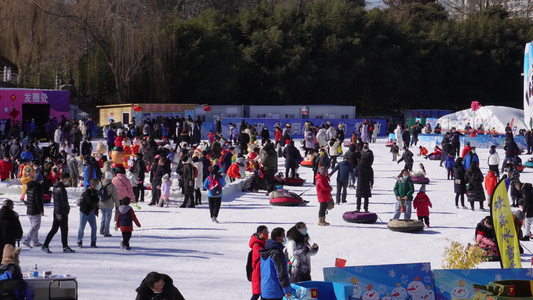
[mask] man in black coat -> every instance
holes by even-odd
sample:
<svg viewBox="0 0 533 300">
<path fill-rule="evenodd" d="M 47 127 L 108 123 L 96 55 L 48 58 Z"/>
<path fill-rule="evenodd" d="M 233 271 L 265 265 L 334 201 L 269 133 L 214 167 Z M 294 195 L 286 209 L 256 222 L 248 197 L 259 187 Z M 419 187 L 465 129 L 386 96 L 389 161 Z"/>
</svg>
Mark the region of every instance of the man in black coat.
<svg viewBox="0 0 533 300">
<path fill-rule="evenodd" d="M 518 180 L 513 180 L 512 183 L 517 190 L 521 192 L 523 204 L 523 208 L 522 209 L 525 215 L 525 231 L 524 236 L 528 238 L 531 234 L 531 225 L 533 222 L 533 188 L 532 184 L 528 183 L 522 183 Z"/>
<path fill-rule="evenodd" d="M 183 187 L 184 201 L 180 208 L 184 208 L 187 207 L 191 208 L 195 208 L 194 194 L 195 188 L 195 176 L 194 167 L 189 161 L 189 156 L 183 156 L 181 160 L 183 165 L 182 168 L 181 176 Z M 190 203 L 188 206 L 187 204 L 190 199 Z"/>
<path fill-rule="evenodd" d="M 136 300 L 185 300 L 185 299 L 177 288 L 173 284 L 173 280 L 168 275 L 155 272 L 149 272 L 140 285 L 136 290 L 137 294 Z"/>
<path fill-rule="evenodd" d="M 404 147 L 408 148 L 410 145 L 411 137 L 408 126 L 406 127 L 402 133 L 402 139 Z"/>
<path fill-rule="evenodd" d="M 286 170 L 285 175 L 286 178 L 289 178 L 289 174 L 291 179 L 296 177 L 296 170 L 298 163 L 298 159 L 302 157 L 301 156 L 299 151 L 294 145 L 294 141 L 291 140 L 288 145 L 287 145 L 283 151 L 283 156 L 285 159 L 285 166 Z"/>
<path fill-rule="evenodd" d="M 504 172 L 505 166 L 509 160 L 510 161 L 511 161 L 515 167 L 518 166 L 518 161 L 517 157 L 520 153 L 520 150 L 513 137 L 512 136 L 510 137 L 506 137 L 506 143 L 504 147 L 505 153 L 505 157 L 502 164 L 502 172 Z"/>
<path fill-rule="evenodd" d="M 90 185 L 84 192 L 81 197 L 80 208 L 80 223 L 78 232 L 78 236 L 77 240 L 79 248 L 83 248 L 83 241 L 84 231 L 87 221 L 91 228 L 91 248 L 97 248 L 96 243 L 97 239 L 96 235 L 97 231 L 95 214 L 97 210 L 97 206 L 99 201 L 98 193 L 96 188 L 100 181 L 94 178 L 90 178 Z"/>
<path fill-rule="evenodd" d="M 38 235 L 38 231 L 40 228 L 41 222 L 41 218 L 44 214 L 44 200 L 43 187 L 42 185 L 43 181 L 43 177 L 39 172 L 35 176 L 33 181 L 28 182 L 27 187 L 26 195 L 26 199 L 25 203 L 27 207 L 27 214 L 30 221 L 31 227 L 23 244 L 30 248 L 34 248 L 30 244 L 32 241 L 34 247 L 39 247 L 43 245 L 39 242 Z"/>
<path fill-rule="evenodd" d="M 135 202 L 144 202 L 144 185 L 143 185 L 145 177 L 146 170 L 146 166 L 144 160 L 142 159 L 142 155 L 140 152 L 136 153 L 134 158 L 133 173 L 138 177 L 138 181 L 137 185 L 138 191 L 136 195 L 135 196 Z"/>
<path fill-rule="evenodd" d="M 10 244 L 16 247 L 15 242 L 21 239 L 23 234 L 23 230 L 17 213 L 13 211 L 14 205 L 13 201 L 8 199 L 3 202 L 3 206 L 0 209 L 0 246 L 2 250 L 6 244 Z"/>
<path fill-rule="evenodd" d="M 361 154 L 361 160 L 364 159 L 368 160 L 367 161 L 370 165 L 371 166 L 373 165 L 374 157 L 372 150 L 369 149 L 369 144 L 365 142 L 363 145 L 363 148 Z"/>
<path fill-rule="evenodd" d="M 405 165 L 404 169 L 409 171 L 410 173 L 412 170 L 413 165 L 414 161 L 413 158 L 413 154 L 405 145 L 403 148 L 404 152 L 401 157 L 397 162 L 398 164 L 402 161 L 405 161 Z"/>
<path fill-rule="evenodd" d="M 68 184 L 70 176 L 69 173 L 63 173 L 60 181 L 58 181 L 54 184 L 53 193 L 54 209 L 53 218 L 53 222 L 52 227 L 46 238 L 41 250 L 47 253 L 52 253 L 49 249 L 49 245 L 52 239 L 59 229 L 61 230 L 61 239 L 64 253 L 71 253 L 76 252 L 68 246 L 68 217 L 70 209 L 67 192 L 65 186 Z"/>
<path fill-rule="evenodd" d="M 248 154 L 247 150 L 248 144 L 250 141 L 250 136 L 244 131 L 246 130 L 242 130 L 238 137 L 238 140 L 240 151 L 244 155 Z"/>
</svg>

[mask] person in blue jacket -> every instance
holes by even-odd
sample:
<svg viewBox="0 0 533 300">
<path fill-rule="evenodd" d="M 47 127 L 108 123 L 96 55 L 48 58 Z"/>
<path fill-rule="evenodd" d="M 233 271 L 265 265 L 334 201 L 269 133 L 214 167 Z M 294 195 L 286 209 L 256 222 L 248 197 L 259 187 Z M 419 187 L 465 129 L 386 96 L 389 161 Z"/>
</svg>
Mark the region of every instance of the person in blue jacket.
<svg viewBox="0 0 533 300">
<path fill-rule="evenodd" d="M 337 164 L 330 173 L 329 176 L 330 178 L 335 172 L 339 171 L 336 181 L 337 183 L 336 204 L 340 204 L 341 200 L 341 193 L 342 195 L 342 203 L 346 203 L 347 193 L 347 188 L 349 184 L 354 186 L 355 180 L 354 173 L 354 169 L 348 157 L 344 157 L 343 161 Z"/>
<path fill-rule="evenodd" d="M 473 148 L 465 155 L 463 163 L 465 168 L 465 170 L 469 169 L 472 162 L 476 161 L 475 162 L 479 165 L 479 158 L 477 154 L 476 153 L 476 149 L 475 147 L 471 147 Z"/>
<path fill-rule="evenodd" d="M 224 177 L 219 173 L 220 169 L 217 165 L 212 166 L 209 176 L 205 179 L 204 183 L 204 187 L 208 192 L 208 196 L 209 208 L 212 222 L 218 223 L 218 215 L 221 205 L 222 193 L 222 189 L 226 184 Z M 215 182 L 212 184 L 210 183 Z"/>
<path fill-rule="evenodd" d="M 271 239 L 266 241 L 264 249 L 259 250 L 260 256 L 261 284 L 261 296 L 263 300 L 281 300 L 284 296 L 290 300 L 292 297 L 291 288 L 289 279 L 289 275 L 287 266 L 288 264 L 287 259 L 283 252 L 284 245 L 287 241 L 285 234 L 285 229 L 278 227 L 271 232 Z"/>
</svg>

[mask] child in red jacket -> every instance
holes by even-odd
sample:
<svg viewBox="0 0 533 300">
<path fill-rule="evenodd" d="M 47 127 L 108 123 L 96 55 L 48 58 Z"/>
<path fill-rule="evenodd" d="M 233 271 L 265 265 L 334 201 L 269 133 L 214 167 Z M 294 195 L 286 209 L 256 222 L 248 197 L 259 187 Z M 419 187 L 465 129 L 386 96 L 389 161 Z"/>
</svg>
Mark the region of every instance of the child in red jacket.
<svg viewBox="0 0 533 300">
<path fill-rule="evenodd" d="M 429 197 L 425 194 L 426 190 L 425 185 L 422 185 L 418 193 L 414 199 L 413 202 L 413 206 L 417 211 L 417 216 L 419 220 L 424 221 L 427 227 L 430 227 L 429 218 L 429 207 L 432 207 L 432 202 L 431 204 Z"/>
<path fill-rule="evenodd" d="M 130 207 L 131 199 L 128 197 L 124 197 L 122 201 L 122 206 L 121 204 L 119 208 L 119 212 L 117 215 L 116 224 L 120 229 L 122 233 L 123 240 L 120 244 L 120 248 L 122 251 L 127 250 L 131 250 L 130 246 L 129 241 L 132 235 L 133 227 L 133 223 L 134 221 L 138 228 L 142 226 L 137 219 L 135 214 L 131 206 Z"/>
</svg>

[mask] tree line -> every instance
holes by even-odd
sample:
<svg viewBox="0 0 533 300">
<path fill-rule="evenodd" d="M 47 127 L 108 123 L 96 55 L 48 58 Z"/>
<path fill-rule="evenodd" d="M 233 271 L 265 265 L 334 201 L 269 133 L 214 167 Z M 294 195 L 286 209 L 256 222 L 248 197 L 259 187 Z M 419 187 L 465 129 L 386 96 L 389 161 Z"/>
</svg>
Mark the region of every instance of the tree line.
<svg viewBox="0 0 533 300">
<path fill-rule="evenodd" d="M 166 102 L 228 104 L 325 104 L 356 105 L 359 113 L 373 114 L 400 111 L 407 108 L 436 108 L 465 109 L 473 99 L 484 105 L 493 104 L 521 107 L 522 102 L 522 79 L 524 45 L 533 39 L 532 26 L 528 19 L 512 16 L 499 4 L 461 18 L 451 18 L 442 5 L 431 1 L 389 1 L 385 8 L 365 9 L 365 1 L 319 0 L 258 1 L 130 0 L 83 0 L 73 1 L 39 0 L 30 1 L 4 0 L 0 5 L 0 56 L 17 66 L 25 87 L 53 88 L 39 78 L 55 78 L 56 74 L 75 74 L 78 95 L 91 98 L 98 104 L 137 102 Z"/>
</svg>

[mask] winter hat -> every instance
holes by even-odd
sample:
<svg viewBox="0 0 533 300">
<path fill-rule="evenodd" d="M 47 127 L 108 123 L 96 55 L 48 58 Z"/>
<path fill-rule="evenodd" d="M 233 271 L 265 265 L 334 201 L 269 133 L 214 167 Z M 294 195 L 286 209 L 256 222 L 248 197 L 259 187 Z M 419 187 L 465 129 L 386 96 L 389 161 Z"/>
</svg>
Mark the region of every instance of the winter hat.
<svg viewBox="0 0 533 300">
<path fill-rule="evenodd" d="M 521 210 L 517 210 L 515 213 L 516 218 L 520 221 L 523 221 L 525 218 L 524 212 Z"/>
<path fill-rule="evenodd" d="M 421 193 L 425 193 L 426 192 L 426 188 L 424 183 L 420 188 L 419 191 Z"/>
<path fill-rule="evenodd" d="M 162 181 L 165 182 L 167 182 L 169 180 L 169 176 L 170 175 L 166 174 L 162 177 Z"/>
<path fill-rule="evenodd" d="M 19 265 L 20 261 L 19 262 L 19 257 L 21 250 L 21 248 L 16 248 L 12 245 L 10 244 L 6 244 L 3 250 L 2 263 L 3 264 L 7 265 L 8 264 L 14 264 Z"/>
<path fill-rule="evenodd" d="M 108 180 L 112 180 L 114 176 L 113 175 L 110 171 L 106 171 L 105 174 L 105 179 Z"/>
<path fill-rule="evenodd" d="M 327 172 L 327 168 L 324 166 L 322 166 L 318 168 L 318 172 L 321 174 L 326 174 Z"/>
<path fill-rule="evenodd" d="M 36 173 L 35 177 L 34 178 L 35 181 L 44 181 L 43 177 L 40 173 Z"/>
</svg>

